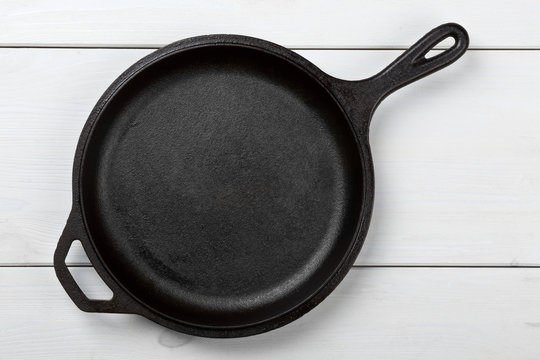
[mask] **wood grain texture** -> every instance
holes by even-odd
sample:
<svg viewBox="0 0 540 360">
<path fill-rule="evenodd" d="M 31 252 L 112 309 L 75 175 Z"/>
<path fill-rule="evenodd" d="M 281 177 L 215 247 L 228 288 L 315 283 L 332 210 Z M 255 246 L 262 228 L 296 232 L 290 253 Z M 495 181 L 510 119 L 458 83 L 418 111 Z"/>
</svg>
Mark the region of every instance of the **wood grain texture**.
<svg viewBox="0 0 540 360">
<path fill-rule="evenodd" d="M 465 0 L 445 1 L 431 1 L 421 0 L 401 1 L 383 0 L 375 2 L 350 0 L 330 1 L 318 0 L 314 1 L 302 0 L 255 1 L 241 0 L 230 1 L 216 0 L 202 2 L 194 0 L 149 2 L 141 0 L 103 1 L 84 2 L 61 0 L 42 1 L 34 0 L 5 0 L 0 2 L 0 45 L 23 45 L 56 46 L 60 45 L 99 46 L 158 46 L 190 36 L 213 33 L 236 33 L 264 38 L 291 47 L 315 47 L 319 48 L 354 47 L 407 47 L 433 27 L 451 21 L 460 23 L 468 29 L 471 35 L 472 47 L 527 48 L 540 46 L 540 29 L 538 25 L 540 6 L 537 0 L 522 0 L 509 2 L 502 0 L 470 2 Z"/>
<path fill-rule="evenodd" d="M 357 265 L 540 265 L 540 134 L 538 115 L 538 95 L 540 51 L 471 51 L 454 65 L 397 92 L 384 101 L 376 112 L 372 123 L 371 139 L 376 171 L 376 199 L 373 223 Z M 0 264 L 51 264 L 53 251 L 70 209 L 71 197 L 71 169 L 75 146 L 81 129 L 91 108 L 111 81 L 126 68 L 151 50 L 1 49 L 0 66 L 3 75 L 0 85 L 0 236 Z M 401 51 L 323 51 L 308 50 L 299 52 L 334 76 L 350 79 L 359 79 L 374 74 L 398 55 Z M 81 251 L 74 251 L 72 259 L 76 263 L 85 261 Z"/>
<path fill-rule="evenodd" d="M 538 342 L 540 330 L 540 269 L 425 269 L 413 268 L 399 269 L 377 268 L 352 270 L 332 295 L 314 310 L 295 322 L 272 332 L 248 338 L 218 340 L 193 337 L 173 332 L 135 315 L 84 313 L 75 307 L 59 285 L 51 268 L 0 268 L 0 275 L 0 336 L 1 357 L 7 359 L 134 359 L 277 359 L 442 359 L 509 359 L 532 360 L 540 357 Z M 88 272 L 89 268 L 77 268 L 77 272 Z"/>
</svg>

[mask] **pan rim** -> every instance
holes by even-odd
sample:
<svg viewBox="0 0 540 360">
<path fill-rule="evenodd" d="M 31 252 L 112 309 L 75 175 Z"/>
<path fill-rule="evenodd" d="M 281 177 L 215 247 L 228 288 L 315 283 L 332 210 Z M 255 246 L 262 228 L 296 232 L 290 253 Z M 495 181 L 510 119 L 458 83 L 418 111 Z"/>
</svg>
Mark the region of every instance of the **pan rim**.
<svg viewBox="0 0 540 360">
<path fill-rule="evenodd" d="M 356 131 L 348 113 L 332 87 L 332 78 L 300 55 L 278 45 L 264 40 L 238 35 L 207 35 L 182 40 L 171 44 L 146 56 L 124 71 L 107 89 L 98 101 L 86 121 L 77 146 L 73 175 L 73 202 L 79 204 L 78 211 L 81 217 L 88 244 L 90 245 L 98 264 L 92 263 L 93 267 L 99 267 L 132 299 L 143 308 L 142 315 L 160 324 L 189 334 L 213 337 L 236 337 L 252 335 L 270 330 L 286 324 L 298 318 L 313 308 L 331 293 L 349 271 L 363 244 L 370 220 L 373 200 L 373 168 L 367 137 L 362 136 Z M 213 46 L 233 46 L 253 49 L 277 57 L 291 64 L 317 82 L 332 99 L 341 111 L 353 136 L 361 167 L 361 204 L 353 236 L 349 241 L 348 248 L 333 272 L 329 274 L 319 287 L 297 305 L 277 315 L 252 324 L 233 326 L 210 326 L 190 323 L 171 316 L 156 309 L 136 296 L 115 276 L 96 247 L 84 209 L 83 186 L 84 171 L 88 148 L 96 126 L 111 100 L 132 80 L 149 67 L 169 57 L 183 52 Z"/>
</svg>

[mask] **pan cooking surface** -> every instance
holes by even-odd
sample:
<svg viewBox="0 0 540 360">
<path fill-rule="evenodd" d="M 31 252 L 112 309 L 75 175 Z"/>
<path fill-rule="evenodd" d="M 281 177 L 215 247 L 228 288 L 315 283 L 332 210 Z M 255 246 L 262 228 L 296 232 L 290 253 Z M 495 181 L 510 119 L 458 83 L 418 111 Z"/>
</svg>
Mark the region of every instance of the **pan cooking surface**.
<svg viewBox="0 0 540 360">
<path fill-rule="evenodd" d="M 160 313 L 198 326 L 237 327 L 268 320 L 294 308 L 313 295 L 332 275 L 346 254 L 354 238 L 362 200 L 361 165 L 353 134 L 343 113 L 334 100 L 318 82 L 292 64 L 273 55 L 245 47 L 217 45 L 180 52 L 155 63 L 124 85 L 102 112 L 87 145 L 82 171 L 81 190 L 85 218 L 96 250 L 113 275 L 133 295 Z"/>
</svg>

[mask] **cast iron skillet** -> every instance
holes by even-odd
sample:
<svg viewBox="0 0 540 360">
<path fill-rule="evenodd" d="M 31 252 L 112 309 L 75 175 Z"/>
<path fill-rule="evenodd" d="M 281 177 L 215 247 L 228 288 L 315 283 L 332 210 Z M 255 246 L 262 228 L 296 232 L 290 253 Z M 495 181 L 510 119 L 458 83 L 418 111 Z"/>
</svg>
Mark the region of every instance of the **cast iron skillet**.
<svg viewBox="0 0 540 360">
<path fill-rule="evenodd" d="M 84 311 L 139 314 L 177 331 L 208 337 L 240 337 L 268 331 L 293 321 L 321 302 L 340 282 L 354 262 L 366 235 L 372 211 L 374 190 L 373 167 L 368 140 L 368 128 L 372 114 L 382 99 L 398 88 L 451 64 L 464 53 L 469 43 L 466 31 L 457 24 L 444 24 L 431 31 L 379 74 L 362 81 L 345 81 L 331 77 L 294 52 L 270 42 L 244 36 L 215 35 L 190 38 L 162 48 L 134 64 L 110 86 L 94 108 L 82 132 L 75 155 L 73 175 L 73 207 L 55 253 L 54 264 L 58 278 L 75 304 Z M 91 300 L 84 295 L 66 267 L 65 258 L 73 240 L 79 239 L 95 269 L 115 295 L 109 300 Z M 455 38 L 454 46 L 427 60 L 426 53 L 446 37 Z"/>
</svg>

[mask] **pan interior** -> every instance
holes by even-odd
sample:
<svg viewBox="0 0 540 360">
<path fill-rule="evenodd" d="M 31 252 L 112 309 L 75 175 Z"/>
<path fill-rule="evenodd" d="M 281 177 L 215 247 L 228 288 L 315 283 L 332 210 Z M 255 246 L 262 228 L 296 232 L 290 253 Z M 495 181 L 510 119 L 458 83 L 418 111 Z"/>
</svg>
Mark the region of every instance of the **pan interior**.
<svg viewBox="0 0 540 360">
<path fill-rule="evenodd" d="M 245 47 L 230 45 L 214 45 L 179 52 L 150 65 L 126 83 L 109 102 L 100 115 L 88 141 L 81 172 L 81 193 L 85 219 L 96 250 L 111 273 L 134 296 L 154 310 L 180 322 L 202 327 L 236 328 L 260 323 L 284 314 L 305 302 L 324 285 L 337 269 L 353 243 L 362 201 L 362 168 L 354 136 L 341 109 L 320 83 L 298 67 L 276 55 Z"/>
</svg>

